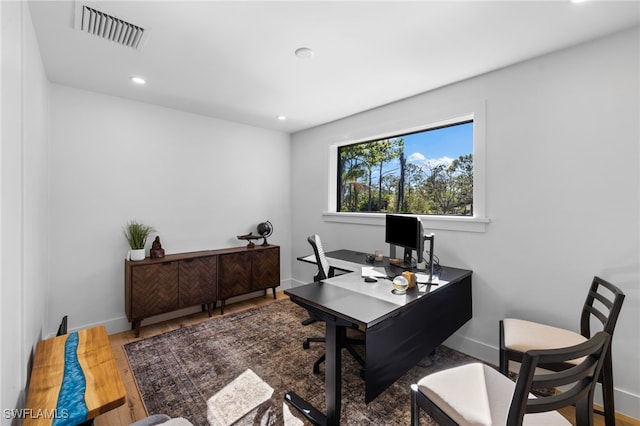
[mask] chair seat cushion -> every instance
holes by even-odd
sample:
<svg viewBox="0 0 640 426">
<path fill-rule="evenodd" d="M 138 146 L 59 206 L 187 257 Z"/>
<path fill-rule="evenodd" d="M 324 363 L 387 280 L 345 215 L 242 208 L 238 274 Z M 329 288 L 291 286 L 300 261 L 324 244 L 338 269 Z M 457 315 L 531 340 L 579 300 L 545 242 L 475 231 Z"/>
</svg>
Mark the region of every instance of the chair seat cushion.
<svg viewBox="0 0 640 426">
<path fill-rule="evenodd" d="M 532 349 L 550 349 L 566 347 L 576 345 L 584 342 L 588 339 L 578 333 L 568 330 L 525 320 L 508 318 L 503 320 L 504 340 L 504 344 L 506 348 L 524 353 L 525 352 Z M 569 361 L 574 364 L 579 363 L 583 358 Z"/>
<path fill-rule="evenodd" d="M 482 363 L 472 363 L 434 373 L 423 378 L 417 383 L 418 389 L 451 418 L 460 425 L 478 426 L 505 425 L 515 385 L 512 381 L 494 369 Z M 572 424 L 556 411 L 525 415 L 523 425 L 570 425 Z M 528 397 L 534 398 L 532 394 Z"/>
</svg>

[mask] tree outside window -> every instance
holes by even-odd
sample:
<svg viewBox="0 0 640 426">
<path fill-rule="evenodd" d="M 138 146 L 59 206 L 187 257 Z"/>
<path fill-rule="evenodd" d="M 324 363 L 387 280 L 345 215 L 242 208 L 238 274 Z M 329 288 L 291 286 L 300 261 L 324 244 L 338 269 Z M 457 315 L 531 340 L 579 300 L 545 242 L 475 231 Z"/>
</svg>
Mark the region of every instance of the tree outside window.
<svg viewBox="0 0 640 426">
<path fill-rule="evenodd" d="M 473 216 L 473 120 L 450 125 L 392 137 L 342 146 L 338 150 L 338 197 L 337 204 L 339 212 L 365 212 L 400 213 L 428 215 Z"/>
</svg>

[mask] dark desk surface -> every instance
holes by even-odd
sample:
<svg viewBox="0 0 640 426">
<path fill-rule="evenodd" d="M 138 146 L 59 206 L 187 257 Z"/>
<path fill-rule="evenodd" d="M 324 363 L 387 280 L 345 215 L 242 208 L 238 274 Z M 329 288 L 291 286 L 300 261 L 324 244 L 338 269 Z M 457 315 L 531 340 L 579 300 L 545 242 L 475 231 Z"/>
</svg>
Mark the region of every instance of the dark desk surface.
<svg viewBox="0 0 640 426">
<path fill-rule="evenodd" d="M 336 316 L 368 328 L 396 314 L 398 310 L 427 295 L 441 291 L 451 282 L 459 281 L 470 275 L 472 271 L 455 268 L 443 267 L 437 285 L 421 284 L 402 295 L 392 293 L 392 281 L 380 277 L 376 283 L 366 283 L 358 272 L 341 275 L 323 281 L 292 288 L 285 291 L 288 295 L 302 299 L 309 305 L 323 310 Z"/>
<path fill-rule="evenodd" d="M 326 252 L 325 255 L 331 266 L 342 271 L 349 272 L 355 271 L 364 266 L 369 266 L 387 268 L 391 268 L 389 272 L 397 272 L 398 275 L 405 269 L 399 266 L 391 265 L 388 257 L 384 257 L 382 261 L 376 262 L 369 264 L 366 261 L 366 255 L 370 253 L 342 249 L 340 250 Z M 316 264 L 315 256 L 313 254 L 299 257 L 297 259 L 301 261 Z"/>
<path fill-rule="evenodd" d="M 374 283 L 366 283 L 362 276 L 362 266 L 382 268 L 388 276 L 399 275 L 404 269 L 389 264 L 387 257 L 380 262 L 366 263 L 366 253 L 347 250 L 338 250 L 325 253 L 330 265 L 344 271 L 354 271 L 324 280 L 285 290 L 293 302 L 305 307 L 313 317 L 324 320 L 326 324 L 326 357 L 325 384 L 327 415 L 321 413 L 291 391 L 284 396 L 298 409 L 306 415 L 318 419 L 319 423 L 339 424 L 341 404 L 341 381 L 340 330 L 355 323 L 363 327 L 366 334 L 365 403 L 370 402 L 422 358 L 431 352 L 472 317 L 471 271 L 456 268 L 442 267 L 439 278 L 431 284 L 421 284 L 402 295 L 392 293 L 392 281 L 381 277 Z M 314 255 L 297 258 L 304 262 L 316 263 Z"/>
<path fill-rule="evenodd" d="M 397 310 L 411 303 L 424 296 L 441 290 L 451 282 L 459 281 L 473 273 L 468 270 L 449 267 L 442 267 L 437 285 L 419 284 L 416 288 L 410 289 L 403 295 L 397 295 L 391 292 L 392 288 L 392 281 L 380 277 L 376 283 L 366 283 L 359 272 L 362 267 L 374 267 L 378 269 L 384 268 L 390 276 L 400 275 L 406 269 L 401 267 L 389 264 L 389 260 L 386 256 L 382 261 L 371 264 L 366 263 L 365 257 L 367 253 L 348 250 L 338 250 L 325 253 L 330 264 L 340 270 L 354 272 L 336 276 L 323 281 L 292 288 L 285 291 L 288 295 L 304 299 L 308 305 L 320 308 L 336 316 L 368 328 L 396 314 Z M 297 258 L 301 260 L 315 264 L 315 257 L 311 255 Z"/>
<path fill-rule="evenodd" d="M 358 271 L 362 267 L 373 267 L 377 269 L 386 270 L 387 274 L 391 276 L 399 275 L 404 271 L 410 270 L 414 272 L 428 274 L 429 271 L 425 270 L 421 271 L 416 269 L 412 269 L 402 265 L 394 265 L 389 262 L 389 257 L 384 256 L 382 261 L 376 261 L 372 263 L 366 263 L 366 257 L 369 253 L 342 249 L 324 253 L 330 265 L 335 269 L 346 272 Z M 315 256 L 312 254 L 296 258 L 304 262 L 315 264 Z"/>
</svg>

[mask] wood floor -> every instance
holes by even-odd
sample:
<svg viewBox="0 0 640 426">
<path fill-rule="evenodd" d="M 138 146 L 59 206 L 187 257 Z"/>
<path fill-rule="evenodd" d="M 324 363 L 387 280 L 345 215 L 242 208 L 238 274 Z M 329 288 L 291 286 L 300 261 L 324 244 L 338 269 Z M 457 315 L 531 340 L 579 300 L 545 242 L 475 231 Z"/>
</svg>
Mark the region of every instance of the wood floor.
<svg viewBox="0 0 640 426">
<path fill-rule="evenodd" d="M 123 405 L 116 409 L 97 417 L 94 422 L 94 426 L 127 426 L 131 423 L 147 416 L 146 411 L 141 399 L 127 360 L 123 347 L 125 344 L 198 323 L 209 319 L 207 312 L 202 312 L 145 326 L 144 321 L 140 331 L 140 337 L 136 338 L 133 331 L 127 331 L 115 334 L 109 336 L 114 353 L 127 394 L 127 402 Z M 253 298 L 245 301 L 225 305 L 225 315 L 274 302 L 273 296 L 270 292 L 267 296 Z M 289 298 L 280 291 L 275 293 L 278 300 Z M 219 306 L 213 313 L 213 317 L 221 315 Z"/>
<path fill-rule="evenodd" d="M 198 323 L 209 319 L 208 314 L 204 312 L 141 327 L 140 338 L 135 338 L 133 330 L 110 335 L 110 340 L 120 372 L 123 381 L 127 392 L 127 402 L 120 407 L 96 418 L 94 424 L 96 426 L 126 426 L 135 421 L 144 418 L 147 414 L 141 399 L 127 361 L 123 348 L 124 344 Z M 267 304 L 273 302 L 273 298 L 271 294 L 263 297 L 259 297 L 225 306 L 225 315 L 250 308 Z M 617 416 L 616 426 L 640 426 L 640 421 L 623 416 Z M 575 424 L 573 408 L 560 410 L 562 414 Z M 594 426 L 604 426 L 604 421 L 601 415 L 594 415 Z M 276 292 L 277 299 L 285 299 L 288 297 L 282 292 Z M 219 307 L 214 311 L 214 316 L 219 315 Z"/>
</svg>

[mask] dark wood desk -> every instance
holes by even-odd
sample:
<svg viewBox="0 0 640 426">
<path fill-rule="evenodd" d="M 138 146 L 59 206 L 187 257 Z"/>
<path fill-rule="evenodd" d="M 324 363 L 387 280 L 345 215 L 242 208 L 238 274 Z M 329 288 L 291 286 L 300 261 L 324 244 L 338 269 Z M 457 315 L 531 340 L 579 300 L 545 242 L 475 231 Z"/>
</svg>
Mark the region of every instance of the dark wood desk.
<svg viewBox="0 0 640 426">
<path fill-rule="evenodd" d="M 442 266 L 438 285 L 420 285 L 403 295 L 391 294 L 391 281 L 379 279 L 377 283 L 365 283 L 359 270 L 325 280 L 285 290 L 293 302 L 307 309 L 312 316 L 324 320 L 326 324 L 326 364 L 325 368 L 326 414 L 321 413 L 293 392 L 286 393 L 285 398 L 315 424 L 339 425 L 341 406 L 341 340 L 345 336 L 346 328 L 357 323 L 366 333 L 365 403 L 369 403 L 407 371 L 449 337 L 472 317 L 471 271 Z M 394 272 L 394 268 L 388 264 L 388 259 L 374 265 L 364 264 L 364 254 L 346 250 L 326 252 L 330 265 L 334 259 L 334 266 L 347 271 L 350 262 L 354 267 L 368 266 L 387 267 L 389 272 Z M 397 274 L 403 270 L 398 267 Z"/>
</svg>

